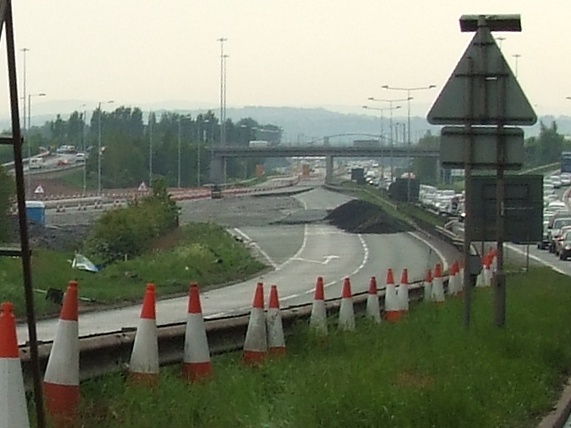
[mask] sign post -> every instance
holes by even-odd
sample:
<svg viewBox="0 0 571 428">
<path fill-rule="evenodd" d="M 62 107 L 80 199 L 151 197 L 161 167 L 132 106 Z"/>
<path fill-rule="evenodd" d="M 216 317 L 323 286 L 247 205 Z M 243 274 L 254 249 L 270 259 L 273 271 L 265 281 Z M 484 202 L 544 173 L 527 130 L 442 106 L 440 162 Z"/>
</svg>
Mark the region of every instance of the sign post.
<svg viewBox="0 0 571 428">
<path fill-rule="evenodd" d="M 505 125 L 532 125 L 538 119 L 491 34 L 492 31 L 521 31 L 521 21 L 519 15 L 465 15 L 460 18 L 461 31 L 476 31 L 474 37 L 428 114 L 429 124 L 463 125 L 463 128 L 447 127 L 443 134 L 444 146 L 451 144 L 451 138 L 464 143 L 464 154 L 466 214 L 464 232 L 464 260 L 468 273 L 464 278 L 464 297 L 465 301 L 464 324 L 469 328 L 471 311 L 471 294 L 476 272 L 471 253 L 474 219 L 472 172 L 474 168 L 496 168 L 496 212 L 497 270 L 494 281 L 495 309 L 495 322 L 497 326 L 505 326 L 505 306 L 506 302 L 505 275 L 503 267 L 503 244 L 505 240 L 505 195 L 504 172 L 507 167 L 514 169 L 521 166 L 523 145 L 519 145 L 519 129 L 505 128 Z M 458 156 L 441 150 L 442 164 L 458 167 Z M 490 138 L 495 139 L 495 159 L 489 160 Z"/>
</svg>

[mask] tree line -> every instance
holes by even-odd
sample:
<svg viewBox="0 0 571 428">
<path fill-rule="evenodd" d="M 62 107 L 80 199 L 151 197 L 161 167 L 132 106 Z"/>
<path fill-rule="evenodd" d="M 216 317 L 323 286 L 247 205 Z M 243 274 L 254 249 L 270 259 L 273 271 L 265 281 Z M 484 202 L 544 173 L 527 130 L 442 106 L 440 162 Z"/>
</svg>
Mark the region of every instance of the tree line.
<svg viewBox="0 0 571 428">
<path fill-rule="evenodd" d="M 136 186 L 144 180 L 148 184 L 151 165 L 153 178 L 163 179 L 167 186 L 172 187 L 179 185 L 179 159 L 180 163 L 180 186 L 185 187 L 207 183 L 211 153 L 209 149 L 220 144 L 221 128 L 219 118 L 211 111 L 194 116 L 175 112 L 149 113 L 145 118 L 141 109 L 122 106 L 109 113 L 98 107 L 88 119 L 85 112 L 75 111 L 66 119 L 59 115 L 53 120 L 27 130 L 24 140 L 30 146 L 32 155 L 39 153 L 42 147 L 53 150 L 62 145 L 74 145 L 78 151 L 84 151 L 88 156 L 86 166 L 88 181 L 98 174 L 99 155 L 101 158 L 101 179 L 103 188 L 123 188 Z M 226 145 L 248 145 L 250 140 L 261 139 L 276 143 L 280 143 L 282 131 L 278 126 L 270 124 L 262 125 L 249 117 L 235 122 L 229 119 L 224 124 Z M 255 165 L 261 160 L 249 160 L 229 159 L 227 166 L 227 176 L 231 179 L 251 177 L 255 172 Z M 12 161 L 12 149 L 4 146 L 0 152 L 0 163 Z M 25 158 L 29 150 L 24 146 L 23 153 Z"/>
</svg>

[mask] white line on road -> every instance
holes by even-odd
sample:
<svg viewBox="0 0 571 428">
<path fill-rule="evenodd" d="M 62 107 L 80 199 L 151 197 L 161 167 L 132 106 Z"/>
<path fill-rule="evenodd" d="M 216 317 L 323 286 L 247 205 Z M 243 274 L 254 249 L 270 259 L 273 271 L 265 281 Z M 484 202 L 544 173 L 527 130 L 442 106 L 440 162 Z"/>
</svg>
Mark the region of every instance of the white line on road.
<svg viewBox="0 0 571 428">
<path fill-rule="evenodd" d="M 524 251 L 511 244 L 507 243 L 503 244 L 511 250 L 524 256 L 528 256 L 532 259 L 544 265 L 549 267 L 553 270 L 564 275 L 568 275 L 568 273 L 567 273 L 555 265 L 536 256 L 532 254 L 528 254 Z"/>
<path fill-rule="evenodd" d="M 278 266 L 268 254 L 257 243 L 245 233 L 239 229 L 238 228 L 234 228 L 235 231 L 245 239 L 246 239 L 251 246 L 255 247 L 258 252 L 268 261 L 273 268 L 277 270 Z"/>
<path fill-rule="evenodd" d="M 429 242 L 416 233 L 414 232 L 409 232 L 410 235 L 418 240 L 422 242 L 427 246 L 433 251 L 434 251 L 441 261 L 443 270 L 444 271 L 448 270 L 448 264 L 445 257 L 442 252 Z"/>
</svg>

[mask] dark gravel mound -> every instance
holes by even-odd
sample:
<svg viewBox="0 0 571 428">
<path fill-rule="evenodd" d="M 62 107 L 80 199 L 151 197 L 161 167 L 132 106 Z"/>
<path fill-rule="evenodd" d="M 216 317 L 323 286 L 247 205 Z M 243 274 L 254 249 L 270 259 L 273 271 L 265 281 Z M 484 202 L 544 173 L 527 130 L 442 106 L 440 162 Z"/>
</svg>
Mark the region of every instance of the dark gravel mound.
<svg viewBox="0 0 571 428">
<path fill-rule="evenodd" d="M 336 208 L 329 213 L 326 219 L 333 225 L 347 232 L 354 233 L 360 233 L 383 234 L 405 232 L 415 230 L 410 226 L 395 218 L 388 215 L 381 207 L 362 200 L 354 199 Z"/>
</svg>

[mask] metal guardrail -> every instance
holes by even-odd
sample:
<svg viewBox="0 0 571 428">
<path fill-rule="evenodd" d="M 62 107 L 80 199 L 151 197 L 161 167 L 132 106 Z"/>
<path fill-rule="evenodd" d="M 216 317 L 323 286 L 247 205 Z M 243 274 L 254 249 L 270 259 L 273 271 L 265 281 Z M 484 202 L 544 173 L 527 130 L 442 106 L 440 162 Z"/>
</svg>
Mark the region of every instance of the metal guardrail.
<svg viewBox="0 0 571 428">
<path fill-rule="evenodd" d="M 107 374 L 125 371 L 131 355 L 136 328 L 80 338 L 80 380 L 92 379 Z M 213 319 L 206 319 L 205 323 L 210 351 L 212 355 L 216 355 L 241 350 L 243 347 L 250 314 L 241 314 Z M 179 363 L 183 360 L 186 322 L 158 326 L 158 339 L 161 365 Z M 311 313 L 312 302 L 304 305 L 292 306 L 281 310 L 284 332 L 285 336 L 292 335 L 299 322 L 308 320 Z M 29 348 L 24 344 L 20 349 L 23 370 L 26 385 L 31 387 L 31 365 Z M 423 285 L 422 280 L 409 284 L 409 300 L 414 303 L 423 299 Z M 354 293 L 353 303 L 356 314 L 364 314 L 368 292 Z M 41 342 L 39 346 L 40 365 L 44 371 L 53 342 Z M 327 313 L 330 317 L 338 314 L 341 297 L 326 300 Z M 385 288 L 379 288 L 380 308 L 384 309 Z M 447 288 L 447 277 L 444 282 Z"/>
</svg>

